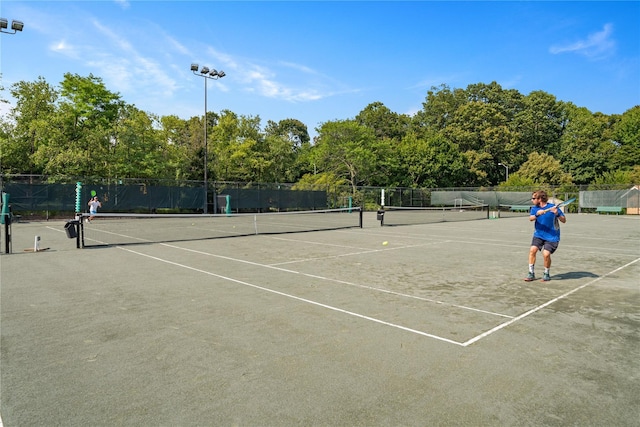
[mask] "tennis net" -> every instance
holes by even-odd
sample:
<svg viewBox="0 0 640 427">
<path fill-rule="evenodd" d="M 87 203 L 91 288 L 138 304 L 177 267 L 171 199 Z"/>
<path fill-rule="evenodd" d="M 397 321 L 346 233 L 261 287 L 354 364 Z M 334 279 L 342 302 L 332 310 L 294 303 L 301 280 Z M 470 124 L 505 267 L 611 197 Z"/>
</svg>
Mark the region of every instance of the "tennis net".
<svg viewBox="0 0 640 427">
<path fill-rule="evenodd" d="M 81 247 L 101 245 L 125 245 L 213 239 L 264 234 L 276 234 L 293 233 L 362 227 L 362 211 L 360 207 L 353 208 L 247 214 L 135 214 L 101 213 L 95 214 L 92 221 L 88 221 L 90 214 L 85 213 L 81 214 L 80 229 Z"/>
<path fill-rule="evenodd" d="M 489 209 L 488 205 L 468 205 L 470 206 L 442 207 L 385 207 L 384 210 L 379 211 L 379 218 L 382 226 L 413 225 L 433 223 L 489 219 Z"/>
<path fill-rule="evenodd" d="M 530 208 L 531 210 L 532 205 L 499 205 L 498 208 L 499 218 L 521 217 L 525 217 L 529 216 Z"/>
</svg>

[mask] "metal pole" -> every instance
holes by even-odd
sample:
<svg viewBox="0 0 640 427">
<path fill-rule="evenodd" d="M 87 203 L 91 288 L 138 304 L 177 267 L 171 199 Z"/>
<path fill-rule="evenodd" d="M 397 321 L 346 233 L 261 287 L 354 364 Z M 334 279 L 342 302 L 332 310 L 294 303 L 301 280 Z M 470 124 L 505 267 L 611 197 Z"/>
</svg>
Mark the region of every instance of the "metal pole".
<svg viewBox="0 0 640 427">
<path fill-rule="evenodd" d="M 218 71 L 214 69 L 210 69 L 204 65 L 200 70 L 200 74 L 196 74 L 200 65 L 192 63 L 190 68 L 194 75 L 199 75 L 205 79 L 205 84 L 204 88 L 205 92 L 204 103 L 204 156 L 204 207 L 203 211 L 206 215 L 208 212 L 208 152 L 207 129 L 207 79 L 211 79 L 216 80 L 225 76 L 224 70 Z"/>
<path fill-rule="evenodd" d="M 204 106 L 204 213 L 207 214 L 208 212 L 208 155 L 207 132 L 207 78 L 204 78 L 205 87 Z"/>
<path fill-rule="evenodd" d="M 505 177 L 505 181 L 508 181 L 509 177 L 509 169 L 508 165 L 502 163 L 498 163 L 499 166 L 503 166 L 505 168 L 506 172 Z"/>
</svg>

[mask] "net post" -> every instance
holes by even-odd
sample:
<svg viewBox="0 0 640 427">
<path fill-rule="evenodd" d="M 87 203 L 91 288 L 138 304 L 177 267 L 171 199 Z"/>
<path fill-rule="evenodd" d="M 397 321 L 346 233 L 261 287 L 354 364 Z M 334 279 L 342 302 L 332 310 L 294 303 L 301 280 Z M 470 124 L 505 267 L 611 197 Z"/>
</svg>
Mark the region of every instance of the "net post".
<svg viewBox="0 0 640 427">
<path fill-rule="evenodd" d="M 363 210 L 361 206 L 359 209 L 359 228 L 363 228 Z"/>
<path fill-rule="evenodd" d="M 12 222 L 11 214 L 11 210 L 9 204 L 10 194 L 2 191 L 2 208 L 0 216 L 0 223 L 4 225 L 5 235 L 5 253 L 10 255 L 11 251 L 11 238 L 12 240 L 11 231 L 11 220 Z"/>
<path fill-rule="evenodd" d="M 75 209 L 76 213 L 75 218 L 76 223 L 73 225 L 75 229 L 76 233 L 76 248 L 79 249 L 85 245 L 81 245 L 81 238 L 80 233 L 82 228 L 83 232 L 82 223 L 83 220 L 82 215 L 82 182 L 77 180 L 76 184 L 76 188 Z"/>
<path fill-rule="evenodd" d="M 76 248 L 80 249 L 84 247 L 84 231 L 82 222 L 82 218 L 81 216 L 79 221 L 78 221 L 76 232 Z M 81 232 L 82 234 L 82 239 L 81 236 Z"/>
<path fill-rule="evenodd" d="M 9 209 L 9 197 L 10 197 L 9 193 L 2 192 L 2 207 L 0 221 L 1 224 L 5 224 L 6 220 L 7 219 L 8 219 L 10 214 Z"/>
<path fill-rule="evenodd" d="M 10 255 L 11 251 L 11 220 L 9 216 L 7 216 L 7 217 L 3 224 L 4 224 L 5 234 L 5 253 Z M 3 217 L 4 219 L 4 215 L 3 213 Z"/>
</svg>

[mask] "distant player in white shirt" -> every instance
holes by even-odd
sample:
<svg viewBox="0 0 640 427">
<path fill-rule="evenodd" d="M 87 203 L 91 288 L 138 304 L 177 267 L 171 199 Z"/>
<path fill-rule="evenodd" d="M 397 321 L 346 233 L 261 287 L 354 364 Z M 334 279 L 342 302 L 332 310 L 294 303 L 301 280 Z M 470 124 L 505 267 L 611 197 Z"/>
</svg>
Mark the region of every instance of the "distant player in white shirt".
<svg viewBox="0 0 640 427">
<path fill-rule="evenodd" d="M 94 215 L 98 214 L 97 213 L 98 207 L 99 209 L 102 205 L 97 196 L 95 196 L 88 202 L 89 210 L 89 211 L 91 215 L 88 219 L 89 222 L 94 219 Z"/>
</svg>

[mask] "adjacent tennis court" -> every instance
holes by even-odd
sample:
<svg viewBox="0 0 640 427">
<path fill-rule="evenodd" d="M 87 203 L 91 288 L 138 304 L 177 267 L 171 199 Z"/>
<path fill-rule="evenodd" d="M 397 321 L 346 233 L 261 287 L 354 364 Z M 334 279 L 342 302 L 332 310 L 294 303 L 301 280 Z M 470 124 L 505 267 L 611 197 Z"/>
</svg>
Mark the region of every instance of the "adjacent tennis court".
<svg viewBox="0 0 640 427">
<path fill-rule="evenodd" d="M 1 414 L 4 425 L 172 425 L 227 425 L 250 426 L 314 425 L 593 425 L 637 426 L 640 415 L 640 217 L 610 215 L 569 215 L 558 252 L 553 256 L 552 281 L 524 283 L 532 226 L 525 217 L 465 220 L 381 227 L 375 213 L 365 212 L 361 229 L 353 212 L 314 231 L 278 230 L 255 235 L 250 228 L 230 238 L 242 225 L 235 223 L 220 236 L 204 233 L 224 228 L 187 219 L 177 237 L 146 240 L 133 234 L 150 222 L 139 218 L 136 226 L 106 231 L 135 240 L 106 242 L 95 236 L 120 220 L 104 217 L 84 225 L 84 238 L 100 244 L 76 250 L 76 240 L 67 238 L 63 222 L 20 222 L 13 225 L 13 253 L 1 256 Z M 277 224 L 294 226 L 293 218 Z M 161 222 L 150 229 L 171 227 Z M 248 222 L 256 229 L 260 217 Z M 32 250 L 39 235 L 39 251 Z"/>
</svg>

